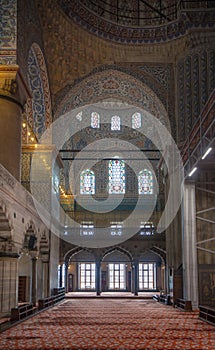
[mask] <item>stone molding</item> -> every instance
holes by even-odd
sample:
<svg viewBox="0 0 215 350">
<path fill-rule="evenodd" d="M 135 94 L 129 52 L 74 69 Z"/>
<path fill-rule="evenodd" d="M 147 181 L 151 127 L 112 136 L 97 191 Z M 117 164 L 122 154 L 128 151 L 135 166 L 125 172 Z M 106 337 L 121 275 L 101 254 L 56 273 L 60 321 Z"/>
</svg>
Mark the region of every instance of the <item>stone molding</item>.
<svg viewBox="0 0 215 350">
<path fill-rule="evenodd" d="M 6 172 L 6 169 L 2 166 L 0 166 L 0 186 L 3 187 L 5 182 L 10 188 L 11 186 L 11 189 L 14 189 L 16 181 L 14 177 L 13 178 L 7 170 Z"/>
<path fill-rule="evenodd" d="M 19 105 L 23 108 L 28 97 L 30 97 L 30 92 L 27 85 L 24 80 L 20 71 L 18 65 L 0 65 L 0 96 L 3 97 L 7 98 L 11 100 Z"/>
<path fill-rule="evenodd" d="M 184 36 L 190 29 L 195 28 L 201 29 L 202 28 L 211 28 L 215 26 L 214 11 L 205 11 L 201 9 L 201 11 L 194 9 L 190 11 L 185 10 L 181 11 L 177 20 L 166 23 L 159 26 L 157 25 L 145 27 L 130 27 L 117 24 L 97 15 L 91 11 L 91 12 L 77 0 L 70 1 L 66 0 L 58 0 L 59 4 L 66 15 L 75 22 L 92 33 L 106 40 L 110 40 L 117 43 L 127 43 L 135 45 L 165 42 Z"/>
</svg>

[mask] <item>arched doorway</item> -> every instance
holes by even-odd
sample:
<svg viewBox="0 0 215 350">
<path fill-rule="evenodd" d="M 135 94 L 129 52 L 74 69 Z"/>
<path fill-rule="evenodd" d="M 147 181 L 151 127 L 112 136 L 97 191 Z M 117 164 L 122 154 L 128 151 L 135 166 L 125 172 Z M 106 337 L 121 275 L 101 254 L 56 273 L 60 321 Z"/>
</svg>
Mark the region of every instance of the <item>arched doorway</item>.
<svg viewBox="0 0 215 350">
<path fill-rule="evenodd" d="M 116 249 L 110 251 L 105 254 L 102 260 L 101 265 L 101 291 L 104 292 L 120 291 L 121 292 L 131 292 L 131 288 L 132 269 L 131 258 L 128 253 L 123 251 L 116 248 Z"/>
<path fill-rule="evenodd" d="M 162 259 L 155 253 L 150 251 L 146 251 L 141 254 L 139 258 L 138 269 L 138 291 L 145 291 L 143 292 L 162 290 L 164 287 L 164 282 L 162 266 L 163 266 Z"/>
<path fill-rule="evenodd" d="M 0 204 L 0 283 L 1 287 L 0 308 L 0 316 L 8 315 L 11 309 L 17 305 L 17 279 L 18 259 L 19 255 L 16 248 L 14 242 L 13 244 L 14 227 L 13 223 L 8 212 L 5 204 L 2 201 Z"/>
<path fill-rule="evenodd" d="M 68 256 L 66 266 L 66 271 L 67 292 L 75 292 L 79 291 L 84 292 L 91 292 L 96 290 L 96 261 L 94 255 L 90 252 L 86 250 L 82 249 L 80 251 L 76 252 L 70 251 L 71 255 Z"/>
<path fill-rule="evenodd" d="M 39 261 L 38 256 L 37 237 L 35 225 L 31 221 L 28 226 L 23 238 L 23 243 L 21 251 L 21 256 L 19 260 L 18 269 L 18 303 L 27 302 L 31 302 L 35 304 L 38 297 L 37 292 L 38 292 L 37 288 L 38 282 L 38 275 L 39 266 L 41 266 L 41 261 Z"/>
</svg>

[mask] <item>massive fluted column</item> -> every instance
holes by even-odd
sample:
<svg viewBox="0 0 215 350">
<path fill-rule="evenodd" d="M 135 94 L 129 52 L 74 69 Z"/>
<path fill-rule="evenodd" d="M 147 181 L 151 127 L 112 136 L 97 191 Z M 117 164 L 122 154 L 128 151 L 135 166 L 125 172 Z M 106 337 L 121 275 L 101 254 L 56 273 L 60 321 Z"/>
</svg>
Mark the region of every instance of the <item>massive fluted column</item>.
<svg viewBox="0 0 215 350">
<path fill-rule="evenodd" d="M 18 299 L 18 259 L 19 255 L 17 253 L 9 252 L 1 252 L 0 255 L 0 311 L 0 315 L 5 315 L 10 314 L 11 308 L 17 307 Z"/>
<path fill-rule="evenodd" d="M 198 280 L 197 259 L 196 236 L 196 213 L 195 190 L 195 184 L 191 182 L 185 182 L 184 187 L 183 212 L 183 220 L 184 224 L 183 231 L 182 243 L 183 259 L 183 297 L 188 300 L 191 300 L 193 308 L 198 308 Z"/>
<path fill-rule="evenodd" d="M 0 151 L 0 163 L 20 182 L 21 164 L 21 116 L 24 105 L 29 94 L 28 90 L 20 73 L 18 65 L 0 65 Z"/>
</svg>

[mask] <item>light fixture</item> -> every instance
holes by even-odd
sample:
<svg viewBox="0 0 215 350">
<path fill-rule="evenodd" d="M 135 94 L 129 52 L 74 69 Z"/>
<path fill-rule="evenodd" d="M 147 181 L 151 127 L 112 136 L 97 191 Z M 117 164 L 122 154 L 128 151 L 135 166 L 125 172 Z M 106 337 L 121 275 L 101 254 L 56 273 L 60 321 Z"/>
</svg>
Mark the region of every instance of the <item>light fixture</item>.
<svg viewBox="0 0 215 350">
<path fill-rule="evenodd" d="M 195 166 L 189 174 L 189 177 L 193 175 L 193 173 L 197 170 L 197 166 L 196 168 Z"/>
<path fill-rule="evenodd" d="M 212 148 L 211 147 L 207 149 L 207 150 L 202 157 L 202 159 L 205 159 L 207 155 L 211 152 Z"/>
<path fill-rule="evenodd" d="M 24 129 L 26 127 L 26 123 L 24 121 L 22 125 L 23 127 Z"/>
</svg>

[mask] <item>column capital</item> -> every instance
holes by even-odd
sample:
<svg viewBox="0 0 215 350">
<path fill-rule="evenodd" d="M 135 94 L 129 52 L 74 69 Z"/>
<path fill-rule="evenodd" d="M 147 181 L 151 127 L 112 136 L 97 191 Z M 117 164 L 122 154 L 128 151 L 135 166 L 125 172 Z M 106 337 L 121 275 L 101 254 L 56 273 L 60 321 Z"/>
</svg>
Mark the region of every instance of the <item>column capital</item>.
<svg viewBox="0 0 215 350">
<path fill-rule="evenodd" d="M 10 239 L 5 240 L 7 241 L 1 242 L 0 247 L 0 259 L 18 259 L 20 256 L 15 245 Z"/>
<path fill-rule="evenodd" d="M 45 254 L 45 253 L 41 254 L 40 253 L 40 257 L 43 263 L 49 263 L 49 253 Z"/>
<path fill-rule="evenodd" d="M 138 265 L 139 263 L 139 259 L 136 258 L 132 260 L 132 265 L 133 267 Z"/>
<path fill-rule="evenodd" d="M 193 187 L 196 183 L 194 180 L 190 179 L 185 179 L 184 184 L 185 185 L 193 185 Z"/>
<path fill-rule="evenodd" d="M 18 259 L 20 256 L 18 253 L 14 252 L 0 252 L 0 260 L 5 259 Z"/>
<path fill-rule="evenodd" d="M 30 250 L 29 252 L 29 256 L 30 256 L 32 260 L 38 260 L 39 258 L 39 254 L 38 250 Z"/>
<path fill-rule="evenodd" d="M 30 91 L 21 73 L 18 65 L 0 65 L 0 97 L 2 97 L 10 100 L 16 103 L 22 107 L 20 108 L 23 108 L 26 102 L 27 98 L 31 97 Z"/>
</svg>

